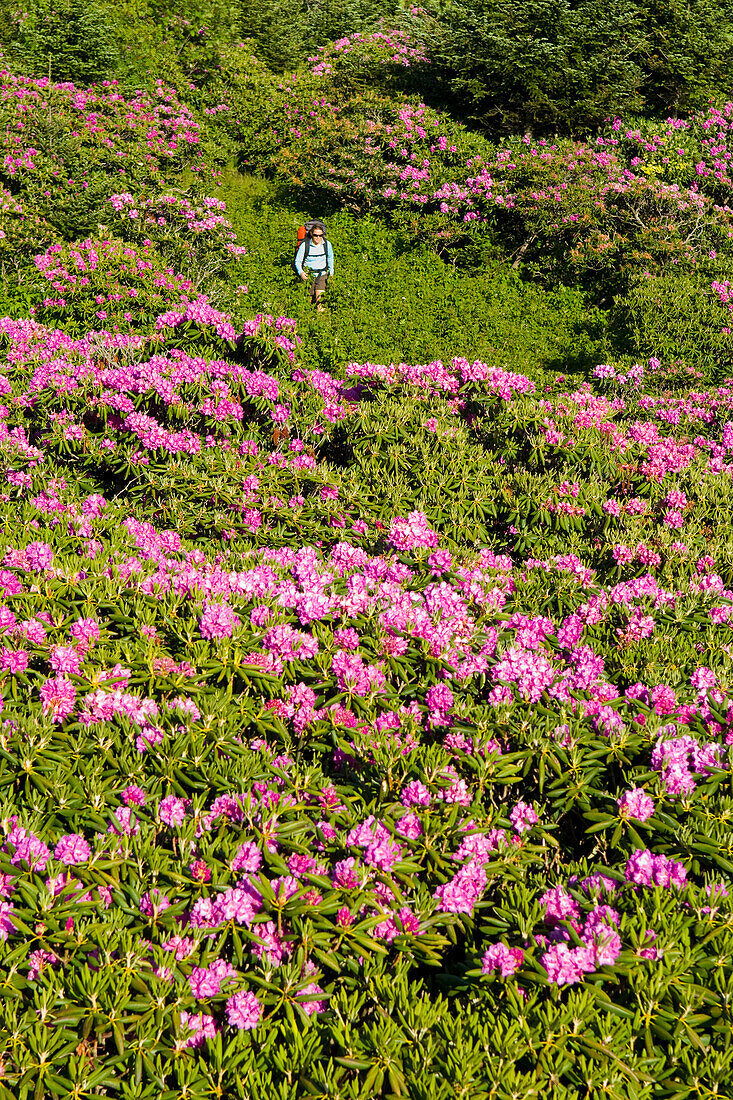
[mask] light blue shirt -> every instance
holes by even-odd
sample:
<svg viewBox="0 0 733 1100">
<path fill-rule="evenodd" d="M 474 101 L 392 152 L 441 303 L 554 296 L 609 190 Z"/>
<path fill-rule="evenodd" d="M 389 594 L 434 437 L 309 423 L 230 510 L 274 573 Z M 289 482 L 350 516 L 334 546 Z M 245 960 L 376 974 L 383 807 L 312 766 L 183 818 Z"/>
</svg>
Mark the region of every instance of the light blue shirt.
<svg viewBox="0 0 733 1100">
<path fill-rule="evenodd" d="M 304 266 L 314 273 L 322 273 L 327 271 L 330 277 L 334 275 L 334 257 L 332 244 L 328 241 L 317 244 L 311 241 L 310 249 L 307 257 L 305 257 L 305 239 L 299 247 L 295 259 L 295 269 L 299 275 L 305 274 Z"/>
</svg>

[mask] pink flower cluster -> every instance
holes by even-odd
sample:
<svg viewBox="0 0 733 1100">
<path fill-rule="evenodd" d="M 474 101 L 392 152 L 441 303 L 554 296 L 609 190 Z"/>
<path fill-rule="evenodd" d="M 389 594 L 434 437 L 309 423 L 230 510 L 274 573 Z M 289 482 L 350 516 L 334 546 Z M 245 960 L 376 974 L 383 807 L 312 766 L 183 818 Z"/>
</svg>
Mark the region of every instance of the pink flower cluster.
<svg viewBox="0 0 733 1100">
<path fill-rule="evenodd" d="M 502 977 L 512 976 L 521 966 L 524 960 L 524 951 L 519 948 L 508 948 L 502 943 L 491 944 L 483 955 L 482 964 L 482 973 L 487 974 L 497 969 Z"/>
<path fill-rule="evenodd" d="M 585 973 L 592 973 L 604 965 L 613 966 L 622 948 L 621 939 L 617 930 L 620 918 L 619 913 L 608 905 L 596 905 L 581 922 L 579 904 L 560 888 L 546 893 L 542 900 L 546 907 L 545 918 L 552 930 L 549 938 L 560 939 L 544 953 L 541 960 L 550 981 L 558 985 L 574 984 L 583 980 Z M 571 947 L 567 945 L 571 939 L 570 927 L 581 942 L 579 946 Z"/>
<path fill-rule="evenodd" d="M 414 511 L 405 518 L 398 515 L 391 521 L 389 531 L 389 542 L 396 550 L 405 551 L 423 547 L 433 548 L 437 546 L 439 539 L 438 533 L 430 527 L 426 515 L 418 511 Z"/>
<path fill-rule="evenodd" d="M 681 863 L 661 854 L 655 854 L 648 850 L 638 850 L 626 861 L 625 876 L 629 882 L 648 887 L 659 886 L 666 888 L 673 887 L 681 889 L 686 885 L 687 877 L 687 871 Z"/>
</svg>

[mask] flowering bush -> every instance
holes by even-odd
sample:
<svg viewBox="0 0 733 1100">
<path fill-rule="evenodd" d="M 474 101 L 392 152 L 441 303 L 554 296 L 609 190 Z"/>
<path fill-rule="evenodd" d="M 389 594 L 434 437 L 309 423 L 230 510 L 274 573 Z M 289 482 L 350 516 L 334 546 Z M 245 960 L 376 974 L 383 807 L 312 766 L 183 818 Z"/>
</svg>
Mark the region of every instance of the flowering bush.
<svg viewBox="0 0 733 1100">
<path fill-rule="evenodd" d="M 82 1053 L 50 1055 L 48 1074 L 81 1087 L 94 1055 L 110 1080 L 129 1075 L 155 1026 L 157 1069 L 141 1055 L 141 1079 L 171 1081 L 182 1063 L 193 1081 L 280 1080 L 286 1096 L 298 1094 L 262 1044 L 272 1035 L 290 1051 L 310 1034 L 300 1070 L 315 1088 L 381 1088 L 373 1071 L 389 1057 L 393 1077 L 417 1084 L 444 1065 L 462 1019 L 461 1057 L 484 1035 L 481 1074 L 501 1063 L 504 1039 L 519 1026 L 512 1073 L 529 1089 L 558 1074 L 574 1088 L 573 1068 L 531 1060 L 548 1010 L 589 1074 L 605 1074 L 607 1048 L 619 1059 L 619 1088 L 643 1072 L 660 1079 L 683 1051 L 702 1080 L 728 1080 L 724 1035 L 699 1023 L 710 1043 L 704 1055 L 663 1023 L 684 1002 L 697 1019 L 725 1002 L 707 976 L 711 960 L 728 950 L 727 782 L 733 710 L 728 671 L 732 575 L 711 517 L 731 492 L 730 387 L 672 397 L 656 392 L 663 367 L 599 368 L 595 385 L 540 387 L 523 376 L 464 359 L 420 365 L 350 364 L 343 378 L 302 368 L 292 322 L 262 316 L 238 329 L 205 301 L 183 296 L 145 335 L 90 331 L 76 338 L 33 322 L 4 320 L 3 504 L 16 518 L 2 545 L 0 782 L 3 786 L 0 927 L 7 985 L 3 1081 L 14 1091 L 41 1072 L 34 1027 L 47 1044 L 60 1026 Z M 418 506 L 399 471 L 420 468 L 431 450 L 450 448 L 472 477 L 446 510 L 444 481 Z M 368 1041 L 363 1036 L 375 1002 L 438 1030 L 428 1055 L 402 1023 Z M 607 1015 L 623 1021 L 640 1012 L 655 990 L 644 1055 L 623 1026 L 608 1039 Z M 397 464 L 365 428 L 365 417 L 385 435 L 404 423 Z M 353 455 L 347 470 L 337 462 L 346 445 Z"/>
<path fill-rule="evenodd" d="M 201 289 L 195 273 L 237 263 L 237 245 L 220 201 L 157 179 L 178 141 L 199 161 L 192 117 L 176 99 L 16 80 L 2 216 L 21 235 L 35 206 L 36 163 L 60 171 L 53 147 L 36 161 L 17 125 L 59 103 L 92 151 L 107 228 L 29 248 L 31 316 L 0 318 L 0 855 L 0 1100 L 33 1095 L 407 1097 L 589 1095 L 656 1097 L 730 1092 L 731 808 L 733 557 L 726 515 L 733 501 L 733 379 L 713 385 L 672 354 L 599 363 L 587 378 L 521 370 L 505 348 L 413 362 L 348 361 L 325 317 L 312 358 L 293 318 L 263 311 L 241 322 Z M 301 125 L 350 136 L 333 182 L 396 218 L 426 209 L 453 242 L 476 226 L 547 254 L 553 271 L 594 272 L 602 225 L 617 259 L 662 268 L 700 265 L 715 329 L 729 327 L 730 283 L 703 263 L 704 249 L 728 233 L 723 112 L 652 131 L 694 154 L 715 133 L 702 170 L 664 162 L 659 141 L 612 125 L 599 144 L 518 142 L 493 150 L 415 103 L 371 116 L 328 99 L 326 79 L 346 79 L 365 55 L 352 36 L 312 63 L 335 69 L 280 82 L 290 111 L 262 139 L 282 171 L 299 168 Z M 372 36 L 368 49 L 398 66 L 405 41 Z M 349 177 L 353 150 L 377 167 Z M 127 165 L 113 176 L 106 155 Z"/>
<path fill-rule="evenodd" d="M 308 59 L 312 74 L 331 78 L 335 88 L 342 94 L 369 88 L 377 80 L 381 87 L 404 83 L 404 71 L 428 62 L 422 49 L 407 29 L 388 28 L 384 23 L 381 29 L 365 33 L 355 32 L 326 45 L 318 47 L 316 54 Z"/>
<path fill-rule="evenodd" d="M 33 281 L 37 296 L 32 312 L 39 321 L 64 323 L 68 331 L 84 333 L 92 326 L 106 325 L 115 332 L 147 326 L 166 304 L 175 304 L 193 290 L 192 283 L 165 265 L 149 240 L 139 249 L 118 239 L 88 239 L 70 245 L 57 243 L 34 257 Z"/>
<path fill-rule="evenodd" d="M 144 248 L 154 244 L 158 253 L 179 272 L 190 280 L 197 290 L 214 286 L 216 277 L 235 279 L 233 259 L 246 254 L 246 247 L 236 244 L 236 234 L 224 214 L 227 205 L 221 200 L 208 195 L 193 203 L 187 196 L 168 193 L 137 201 L 130 192 L 112 194 L 109 201 L 116 215 L 115 228 L 121 239 L 134 242 Z"/>
<path fill-rule="evenodd" d="M 96 228 L 98 220 L 104 221 L 104 203 L 107 196 L 125 184 L 135 190 L 156 185 L 162 169 L 167 173 L 186 167 L 196 168 L 201 157 L 199 124 L 174 91 L 160 80 L 153 91 L 124 94 L 114 80 L 84 90 L 71 84 L 54 84 L 46 78 L 21 77 L 4 70 L 0 76 L 0 115 L 3 125 L 1 182 L 15 194 L 21 194 L 36 214 L 46 219 L 60 235 L 70 237 Z"/>
<path fill-rule="evenodd" d="M 86 90 L 38 79 L 13 76 L 5 70 L 0 76 L 0 116 L 3 120 L 3 158 L 0 170 L 0 265 L 10 286 L 6 292 L 13 302 L 13 284 L 17 283 L 26 316 L 30 305 L 43 301 L 43 320 L 74 317 L 81 331 L 111 317 L 123 329 L 134 322 L 148 324 L 169 300 L 165 295 L 182 276 L 198 290 L 216 293 L 224 282 L 239 283 L 238 258 L 245 253 L 225 215 L 225 203 L 203 193 L 200 185 L 162 189 L 161 169 L 169 179 L 184 169 L 200 172 L 203 155 L 200 123 L 173 90 L 158 80 L 153 93 L 123 94 L 114 81 Z M 45 278 L 52 272 L 57 294 L 39 289 L 33 259 Z M 148 301 L 140 301 L 140 280 L 155 282 Z M 121 242 L 134 246 L 135 252 L 122 252 Z"/>
</svg>

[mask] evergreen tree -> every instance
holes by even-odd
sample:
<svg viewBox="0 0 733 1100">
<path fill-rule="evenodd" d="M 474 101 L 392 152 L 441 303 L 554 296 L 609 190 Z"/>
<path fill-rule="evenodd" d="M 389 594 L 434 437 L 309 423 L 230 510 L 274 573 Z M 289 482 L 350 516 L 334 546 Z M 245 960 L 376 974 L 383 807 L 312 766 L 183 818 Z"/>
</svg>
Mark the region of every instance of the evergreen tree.
<svg viewBox="0 0 733 1100">
<path fill-rule="evenodd" d="M 12 46 L 12 55 L 16 66 L 29 75 L 48 76 L 55 82 L 71 82 L 82 87 L 112 77 L 118 62 L 118 50 L 113 26 L 103 11 L 88 0 L 33 0 L 23 21 L 19 24 Z"/>
<path fill-rule="evenodd" d="M 459 110 L 468 110 L 489 129 L 503 131 L 530 128 L 577 131 L 593 127 L 610 115 L 632 112 L 667 113 L 698 104 L 712 94 L 725 94 L 731 85 L 730 69 L 733 58 L 733 0 L 445 0 L 423 23 L 424 44 L 445 90 L 453 97 Z"/>
<path fill-rule="evenodd" d="M 701 104 L 711 97 L 729 96 L 732 88 L 731 67 L 733 60 L 733 3 L 729 0 L 646 0 L 643 6 L 645 41 L 639 60 L 644 76 L 644 93 L 645 105 L 649 113 L 667 113 Z"/>
<path fill-rule="evenodd" d="M 393 16 L 397 7 L 395 0 L 242 0 L 242 36 L 254 39 L 257 54 L 272 69 L 279 72 L 297 68 L 316 52 L 317 47 L 337 39 L 373 29 L 378 25 L 381 18 Z"/>
</svg>

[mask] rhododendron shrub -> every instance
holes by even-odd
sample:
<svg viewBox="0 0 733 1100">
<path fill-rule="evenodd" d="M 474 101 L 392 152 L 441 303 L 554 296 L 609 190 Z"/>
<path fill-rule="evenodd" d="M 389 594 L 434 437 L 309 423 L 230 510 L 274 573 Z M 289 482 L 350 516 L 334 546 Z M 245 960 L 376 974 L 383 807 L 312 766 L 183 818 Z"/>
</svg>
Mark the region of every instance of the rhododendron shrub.
<svg viewBox="0 0 733 1100">
<path fill-rule="evenodd" d="M 140 249 L 119 239 L 88 239 L 69 245 L 54 243 L 33 258 L 34 270 L 31 275 L 37 295 L 37 304 L 32 311 L 35 318 L 46 325 L 63 324 L 67 333 L 86 333 L 92 327 L 115 333 L 149 327 L 155 316 L 193 291 L 192 283 L 164 263 L 149 239 Z"/>
<path fill-rule="evenodd" d="M 178 272 L 192 280 L 197 290 L 215 284 L 216 279 L 236 279 L 234 259 L 247 253 L 245 247 L 236 243 L 236 235 L 225 215 L 226 205 L 221 199 L 208 195 L 197 196 L 169 192 L 150 197 L 136 197 L 128 191 L 110 195 L 109 202 L 114 214 L 114 229 L 120 237 L 145 247 L 154 242 L 158 251 Z"/>
<path fill-rule="evenodd" d="M 106 81 L 87 89 L 42 78 L 19 76 L 4 69 L 0 75 L 0 116 L 3 120 L 1 181 L 52 225 L 59 235 L 68 238 L 96 227 L 96 222 L 106 220 L 102 212 L 110 194 L 128 188 L 133 190 L 157 188 L 161 174 L 187 167 L 196 169 L 202 157 L 200 124 L 173 88 L 158 80 L 151 91 L 124 92 L 116 81 Z M 49 117 L 64 141 L 47 140 Z"/>
<path fill-rule="evenodd" d="M 364 1088 L 369 1070 L 349 1060 L 376 1002 L 395 1017 L 415 1012 L 438 1036 L 429 1051 L 398 1023 L 400 1072 L 418 1082 L 444 1065 L 450 1049 L 482 1042 L 482 1073 L 497 1072 L 510 1038 L 522 1088 L 545 1079 L 530 1057 L 550 1010 L 586 1074 L 607 1073 L 604 1050 L 612 1043 L 626 1091 L 642 1071 L 661 1079 L 684 1049 L 702 1080 L 729 1080 L 724 1033 L 699 1024 L 709 1042 L 704 1059 L 662 1025 L 683 998 L 696 1017 L 728 1009 L 708 970 L 731 949 L 727 812 L 733 713 L 728 663 L 733 595 L 726 534 L 711 519 L 731 494 L 730 386 L 671 396 L 660 363 L 599 368 L 591 384 L 537 384 L 522 375 L 466 359 L 418 365 L 351 364 L 333 375 L 303 367 L 292 321 L 261 315 L 241 325 L 187 291 L 144 332 L 68 334 L 33 321 L 3 320 L 2 503 L 9 517 L 0 546 L 0 829 L 0 945 L 5 969 L 7 1030 L 0 1052 L 9 1089 L 37 1070 L 30 1029 L 63 1027 L 76 1045 L 96 1042 L 111 1080 L 129 1078 L 154 1013 L 158 1070 L 142 1061 L 141 1080 L 173 1079 L 179 1059 L 203 1082 L 218 1059 L 225 1090 L 248 1072 L 265 1092 L 276 1068 L 259 1044 L 313 1042 L 302 1072 L 315 1088 Z M 643 1054 L 627 1025 L 653 992 L 655 1005 Z M 401 471 L 440 470 L 443 481 L 410 489 Z M 53 1067 L 78 1084 L 87 1062 Z M 575 1070 L 554 1066 L 573 1089 L 582 1087 Z"/>
<path fill-rule="evenodd" d="M 37 296 L 31 314 L 46 324 L 62 323 L 67 333 L 85 333 L 92 327 L 115 333 L 148 330 L 159 314 L 189 297 L 199 298 L 203 289 L 217 286 L 217 280 L 225 275 L 234 279 L 238 258 L 246 249 L 234 243 L 235 235 L 221 212 L 208 216 L 212 209 L 219 211 L 225 206 L 217 199 L 204 199 L 201 207 L 193 207 L 187 199 L 167 195 L 158 208 L 169 212 L 168 198 L 175 209 L 170 220 L 150 213 L 151 201 L 140 215 L 146 219 L 140 231 L 129 231 L 122 218 L 114 228 L 119 236 L 112 238 L 87 238 L 73 244 L 55 243 L 33 257 L 33 270 L 27 274 L 27 282 Z M 120 202 L 120 210 L 137 218 L 139 213 L 124 206 L 135 201 L 130 194 L 112 196 Z"/>
<path fill-rule="evenodd" d="M 245 251 L 237 242 L 220 199 L 210 196 L 192 173 L 201 173 L 209 149 L 198 116 L 161 80 L 149 91 L 123 92 L 114 80 L 87 89 L 4 72 L 0 73 L 0 112 L 3 152 L 0 162 L 0 262 L 16 276 L 4 290 L 12 304 L 19 294 L 25 316 L 31 303 L 42 319 L 76 321 L 83 331 L 104 320 L 111 329 L 145 325 L 172 300 L 164 293 L 184 277 L 199 290 L 221 289 L 221 282 L 239 284 L 238 261 Z M 47 288 L 32 265 L 48 261 L 50 252 L 62 275 Z M 49 129 L 64 135 L 63 141 L 55 141 Z M 184 169 L 188 174 L 185 187 L 179 180 Z M 135 247 L 125 257 L 124 245 Z"/>
</svg>

